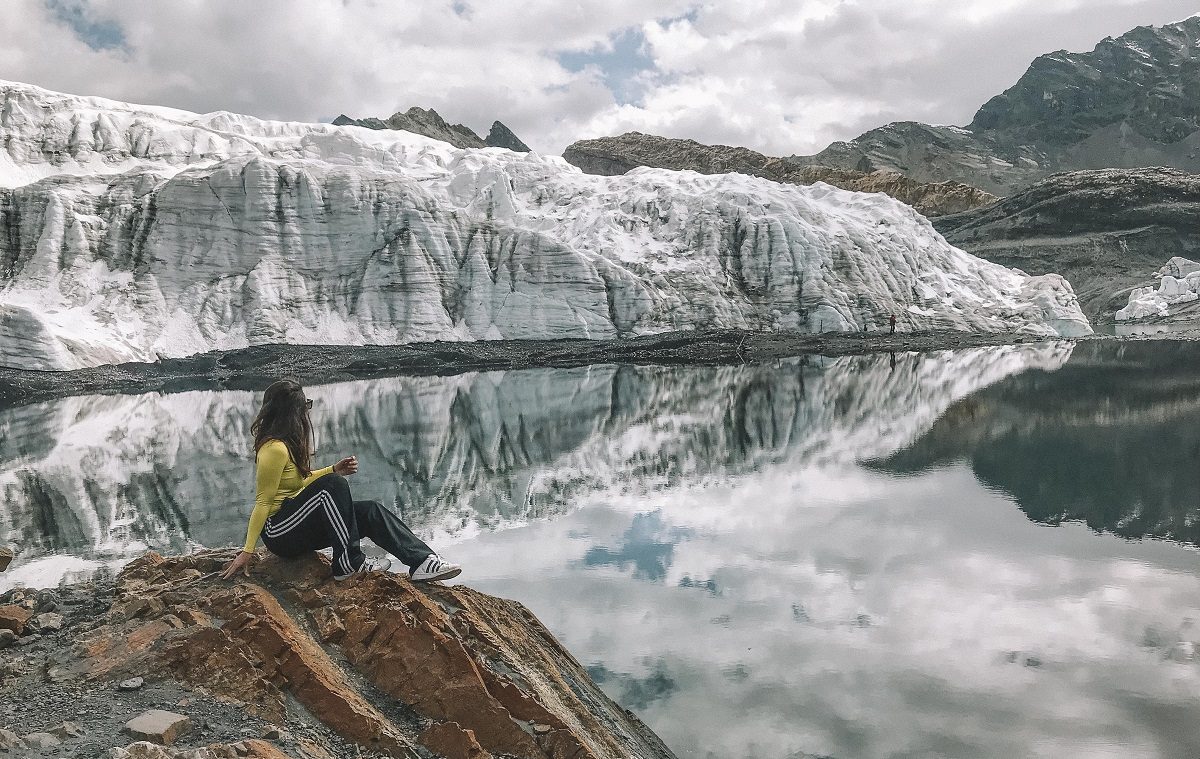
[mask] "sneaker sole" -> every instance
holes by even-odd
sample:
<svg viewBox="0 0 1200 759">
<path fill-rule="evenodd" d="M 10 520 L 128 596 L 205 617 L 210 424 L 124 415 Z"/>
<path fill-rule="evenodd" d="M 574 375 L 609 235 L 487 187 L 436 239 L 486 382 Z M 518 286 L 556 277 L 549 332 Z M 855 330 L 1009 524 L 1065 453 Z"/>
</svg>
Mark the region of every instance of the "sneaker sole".
<svg viewBox="0 0 1200 759">
<path fill-rule="evenodd" d="M 410 580 L 414 582 L 427 582 L 451 579 L 460 575 L 463 569 L 459 568 L 455 568 L 442 573 L 420 578 L 413 578 L 410 574 Z"/>
</svg>

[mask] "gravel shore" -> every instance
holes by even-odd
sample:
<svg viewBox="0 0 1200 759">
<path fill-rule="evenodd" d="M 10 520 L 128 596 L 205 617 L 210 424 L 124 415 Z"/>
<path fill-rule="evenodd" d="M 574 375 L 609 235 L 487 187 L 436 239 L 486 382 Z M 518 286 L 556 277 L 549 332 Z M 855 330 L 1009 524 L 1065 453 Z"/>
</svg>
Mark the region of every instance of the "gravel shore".
<svg viewBox="0 0 1200 759">
<path fill-rule="evenodd" d="M 551 367 L 563 368 L 606 363 L 662 364 L 729 364 L 757 362 L 796 355 L 836 356 L 894 352 L 921 352 L 1061 339 L 1019 334 L 946 331 L 894 333 L 771 333 L 732 331 L 675 332 L 615 340 L 587 340 L 579 339 L 418 343 L 388 346 L 329 346 L 275 345 L 201 354 L 181 359 L 167 359 L 154 363 L 131 363 L 65 372 L 32 371 L 0 368 L 0 409 L 73 395 L 187 391 L 201 389 L 259 389 L 280 376 L 294 377 L 308 385 L 372 377 L 414 375 L 449 375 L 463 372 Z"/>
</svg>

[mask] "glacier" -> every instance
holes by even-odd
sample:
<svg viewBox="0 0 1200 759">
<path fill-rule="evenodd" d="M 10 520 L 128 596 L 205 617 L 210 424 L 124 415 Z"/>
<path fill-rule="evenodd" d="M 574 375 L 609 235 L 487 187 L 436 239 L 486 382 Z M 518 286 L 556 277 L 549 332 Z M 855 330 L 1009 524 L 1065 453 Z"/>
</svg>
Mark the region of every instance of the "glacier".
<svg viewBox="0 0 1200 759">
<path fill-rule="evenodd" d="M 310 387 L 320 462 L 355 453 L 362 466 L 353 483 L 357 497 L 378 499 L 401 514 L 418 533 L 440 547 L 478 534 L 549 520 L 616 493 L 657 493 L 766 472 L 839 465 L 888 456 L 922 436 L 951 405 L 986 386 L 1031 369 L 1057 370 L 1071 357 L 1072 342 L 1056 341 L 935 353 L 787 359 L 772 364 L 716 367 L 598 366 L 363 380 Z M 169 394 L 80 396 L 0 410 L 0 542 L 22 547 L 13 566 L 0 577 L 0 590 L 14 584 L 55 585 L 66 573 L 78 580 L 105 566 L 117 566 L 148 548 L 177 553 L 197 544 L 219 546 L 241 543 L 252 502 L 253 466 L 247 443 L 259 396 L 251 391 L 194 391 Z"/>
<path fill-rule="evenodd" d="M 1176 256 L 1169 259 L 1165 265 L 1155 273 L 1155 277 L 1158 281 L 1157 288 L 1151 286 L 1135 288 L 1129 294 L 1127 305 L 1115 313 L 1116 320 L 1121 322 L 1170 317 L 1170 307 L 1193 302 L 1200 300 L 1200 263 L 1183 257 Z"/>
<path fill-rule="evenodd" d="M 942 329 L 1078 336 L 1092 332 L 1069 284 L 1057 275 L 1032 276 L 975 258 L 951 246 L 916 211 L 883 195 L 847 192 L 827 185 L 783 185 L 739 174 L 711 175 L 642 168 L 618 177 L 587 176 L 558 157 L 496 149 L 462 149 L 408 132 L 271 121 L 224 112 L 204 114 L 57 93 L 17 82 L 0 82 L 0 366 L 54 371 L 270 343 L 381 344 L 436 340 L 603 338 L 698 328 L 821 331 L 882 330 L 893 313 L 901 330 Z"/>
</svg>

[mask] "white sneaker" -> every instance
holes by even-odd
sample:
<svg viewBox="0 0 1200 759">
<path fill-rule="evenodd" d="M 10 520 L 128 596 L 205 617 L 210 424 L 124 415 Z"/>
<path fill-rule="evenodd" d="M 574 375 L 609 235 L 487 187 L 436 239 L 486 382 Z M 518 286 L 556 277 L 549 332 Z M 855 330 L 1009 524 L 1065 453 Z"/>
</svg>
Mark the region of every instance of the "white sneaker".
<svg viewBox="0 0 1200 759">
<path fill-rule="evenodd" d="M 373 571 L 387 571 L 391 565 L 391 559 L 384 557 L 366 557 L 358 569 L 351 573 L 338 575 L 334 575 L 335 580 L 342 581 L 358 575 Z"/>
<path fill-rule="evenodd" d="M 411 571 L 409 576 L 412 581 L 434 581 L 454 578 L 462 572 L 462 566 L 447 562 L 436 554 L 430 554 L 418 567 Z"/>
</svg>

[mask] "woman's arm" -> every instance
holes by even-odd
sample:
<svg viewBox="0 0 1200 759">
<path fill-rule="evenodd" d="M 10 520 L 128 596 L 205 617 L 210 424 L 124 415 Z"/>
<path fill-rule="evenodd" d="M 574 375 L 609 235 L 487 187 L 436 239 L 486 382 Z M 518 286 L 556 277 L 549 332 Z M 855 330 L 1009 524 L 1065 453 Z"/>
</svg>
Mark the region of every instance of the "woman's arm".
<svg viewBox="0 0 1200 759">
<path fill-rule="evenodd" d="M 259 449 L 256 460 L 256 489 L 255 506 L 250 517 L 243 551 L 251 554 L 254 550 L 277 493 L 282 474 L 288 460 L 288 450 L 282 442 L 273 441 L 264 445 Z"/>
<path fill-rule="evenodd" d="M 335 472 L 335 466 L 328 466 L 311 472 L 309 476 L 303 479 L 302 484 L 303 486 L 307 486 L 320 477 Z"/>
</svg>

